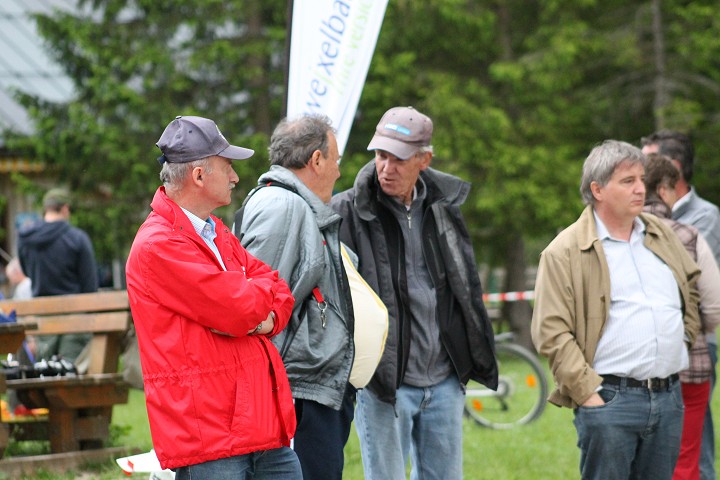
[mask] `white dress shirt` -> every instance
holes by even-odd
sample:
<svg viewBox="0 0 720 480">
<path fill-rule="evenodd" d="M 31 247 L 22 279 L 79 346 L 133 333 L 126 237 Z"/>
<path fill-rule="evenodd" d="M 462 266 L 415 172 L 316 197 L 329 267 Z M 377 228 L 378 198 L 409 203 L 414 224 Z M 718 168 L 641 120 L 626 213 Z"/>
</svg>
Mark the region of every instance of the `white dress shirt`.
<svg viewBox="0 0 720 480">
<path fill-rule="evenodd" d="M 684 339 L 684 327 L 679 288 L 672 272 L 666 264 L 643 244 L 645 233 L 645 225 L 636 217 L 630 240 L 625 241 L 612 238 L 600 218 L 595 214 L 598 236 L 602 242 L 610 274 L 611 293 L 609 315 L 597 348 L 593 367 L 598 374 L 610 374 L 642 380 L 656 377 L 663 378 L 688 368 L 688 354 Z"/>
</svg>

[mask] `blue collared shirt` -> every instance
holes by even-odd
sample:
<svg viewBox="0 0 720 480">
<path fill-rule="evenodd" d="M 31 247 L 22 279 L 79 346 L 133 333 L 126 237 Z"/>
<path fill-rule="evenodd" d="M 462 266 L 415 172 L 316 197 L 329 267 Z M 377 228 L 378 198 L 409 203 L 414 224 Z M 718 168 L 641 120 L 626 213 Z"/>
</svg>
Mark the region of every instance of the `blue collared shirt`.
<svg viewBox="0 0 720 480">
<path fill-rule="evenodd" d="M 218 248 L 214 241 L 217 235 L 215 228 L 216 224 L 210 216 L 205 221 L 189 211 L 181 207 L 181 208 L 191 222 L 196 232 L 204 241 L 213 252 L 224 270 L 227 270 L 225 266 Z"/>
<path fill-rule="evenodd" d="M 610 275 L 611 294 L 609 316 L 598 344 L 593 367 L 598 374 L 610 374 L 643 380 L 655 377 L 664 378 L 688 367 L 688 354 L 684 339 L 684 327 L 679 288 L 671 269 L 658 257 L 644 245 L 645 225 L 636 217 L 629 242 L 612 238 L 600 218 L 595 214 L 598 236 L 602 243 Z"/>
</svg>

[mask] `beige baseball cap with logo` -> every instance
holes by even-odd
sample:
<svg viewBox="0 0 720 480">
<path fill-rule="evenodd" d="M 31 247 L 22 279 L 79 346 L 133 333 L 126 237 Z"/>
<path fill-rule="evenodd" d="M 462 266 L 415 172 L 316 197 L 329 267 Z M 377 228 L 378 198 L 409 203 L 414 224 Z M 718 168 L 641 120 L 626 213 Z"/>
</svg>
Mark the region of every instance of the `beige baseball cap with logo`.
<svg viewBox="0 0 720 480">
<path fill-rule="evenodd" d="M 385 113 L 376 127 L 376 132 L 367 148 L 369 150 L 384 150 L 403 160 L 410 158 L 417 152 L 419 148 L 431 145 L 433 126 L 431 119 L 413 108 L 414 107 L 393 107 Z"/>
</svg>

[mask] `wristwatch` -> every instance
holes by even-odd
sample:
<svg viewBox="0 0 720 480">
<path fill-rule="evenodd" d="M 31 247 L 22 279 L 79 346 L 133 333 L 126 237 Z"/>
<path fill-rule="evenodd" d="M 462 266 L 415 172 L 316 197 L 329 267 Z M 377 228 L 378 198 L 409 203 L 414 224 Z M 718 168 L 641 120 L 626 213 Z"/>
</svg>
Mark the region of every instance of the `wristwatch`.
<svg viewBox="0 0 720 480">
<path fill-rule="evenodd" d="M 262 329 L 262 323 L 263 322 L 259 323 L 252 333 L 254 335 L 259 333 Z"/>
</svg>

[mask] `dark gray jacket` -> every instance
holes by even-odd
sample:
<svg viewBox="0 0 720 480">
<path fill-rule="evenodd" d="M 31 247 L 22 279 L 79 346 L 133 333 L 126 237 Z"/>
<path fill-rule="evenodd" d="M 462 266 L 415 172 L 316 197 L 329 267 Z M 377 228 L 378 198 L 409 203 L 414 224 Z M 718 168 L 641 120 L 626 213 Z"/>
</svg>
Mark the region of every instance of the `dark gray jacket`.
<svg viewBox="0 0 720 480">
<path fill-rule="evenodd" d="M 21 266 L 26 275 L 32 280 L 33 297 L 96 292 L 98 288 L 98 273 L 92 244 L 86 232 L 65 221 L 54 221 L 50 222 L 40 221 L 20 230 L 18 237 L 18 250 Z"/>
<path fill-rule="evenodd" d="M 465 384 L 472 379 L 496 389 L 498 371 L 495 357 L 492 327 L 482 300 L 482 291 L 471 242 L 459 208 L 467 197 L 470 185 L 456 177 L 431 169 L 420 172 L 427 189 L 424 207 L 423 232 L 423 251 L 438 297 L 437 315 L 442 340 L 460 381 Z M 343 218 L 339 239 L 358 254 L 360 272 L 368 283 L 379 295 L 389 310 L 390 324 L 386 346 L 379 366 L 368 387 L 384 401 L 394 403 L 397 389 L 402 383 L 409 350 L 410 328 L 407 286 L 402 259 L 405 259 L 402 233 L 395 217 L 377 200 L 380 193 L 373 160 L 358 172 L 353 188 L 334 196 L 330 204 Z"/>
<path fill-rule="evenodd" d="M 280 276 L 287 281 L 295 298 L 293 313 L 287 328 L 273 339 L 283 358 L 291 386 L 293 397 L 314 401 L 335 409 L 340 408 L 348 382 L 354 356 L 354 320 L 349 285 L 342 265 L 339 236 L 341 217 L 325 204 L 289 170 L 279 166 L 272 166 L 270 171 L 261 176 L 257 183 L 279 182 L 295 190 L 272 186 L 258 189 L 245 204 L 241 225 L 235 224 L 234 229 L 242 244 L 250 253 L 279 271 Z M 326 304 L 325 319 L 321 318 L 320 306 L 313 290 L 317 287 Z"/>
</svg>

